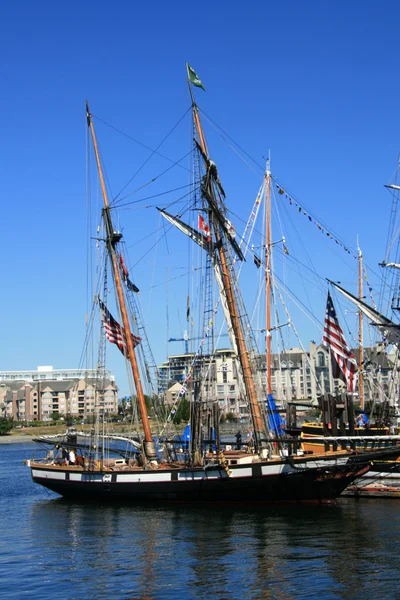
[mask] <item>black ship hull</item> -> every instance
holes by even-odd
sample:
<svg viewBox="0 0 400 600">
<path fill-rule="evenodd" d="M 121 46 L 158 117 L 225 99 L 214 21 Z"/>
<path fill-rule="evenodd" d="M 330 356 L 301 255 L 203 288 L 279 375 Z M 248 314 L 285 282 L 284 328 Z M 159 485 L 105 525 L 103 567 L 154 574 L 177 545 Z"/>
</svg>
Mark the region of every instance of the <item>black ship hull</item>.
<svg viewBox="0 0 400 600">
<path fill-rule="evenodd" d="M 144 504 L 158 502 L 243 502 L 247 503 L 262 502 L 266 503 L 329 502 L 335 501 L 346 487 L 368 470 L 370 464 L 366 461 L 353 462 L 346 455 L 339 458 L 314 459 L 298 462 L 293 460 L 268 462 L 259 462 L 229 467 L 229 472 L 222 467 L 194 468 L 163 468 L 159 470 L 144 470 L 134 469 L 121 471 L 99 470 L 88 471 L 75 467 L 62 467 L 36 464 L 32 461 L 30 465 L 33 481 L 67 498 L 83 501 L 131 502 Z"/>
</svg>

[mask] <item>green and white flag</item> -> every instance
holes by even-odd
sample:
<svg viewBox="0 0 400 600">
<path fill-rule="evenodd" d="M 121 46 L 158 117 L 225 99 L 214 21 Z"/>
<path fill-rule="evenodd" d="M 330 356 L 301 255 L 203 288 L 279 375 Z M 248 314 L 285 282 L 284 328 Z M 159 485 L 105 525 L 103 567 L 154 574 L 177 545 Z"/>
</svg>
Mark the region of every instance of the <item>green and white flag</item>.
<svg viewBox="0 0 400 600">
<path fill-rule="evenodd" d="M 187 64 L 186 62 L 189 81 L 194 85 L 198 87 L 201 87 L 205 92 L 205 89 L 201 81 L 195 72 L 192 68 L 188 63 Z"/>
</svg>

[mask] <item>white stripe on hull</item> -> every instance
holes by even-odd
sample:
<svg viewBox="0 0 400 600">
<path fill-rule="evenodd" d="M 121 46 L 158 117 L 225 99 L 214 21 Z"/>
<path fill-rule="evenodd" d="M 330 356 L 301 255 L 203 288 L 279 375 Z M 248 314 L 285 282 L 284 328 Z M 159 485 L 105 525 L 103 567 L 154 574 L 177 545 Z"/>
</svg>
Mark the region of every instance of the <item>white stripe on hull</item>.
<svg viewBox="0 0 400 600">
<path fill-rule="evenodd" d="M 45 479 L 64 480 L 66 479 L 65 474 L 66 476 L 65 472 L 45 471 L 40 470 L 32 469 L 32 476 L 38 478 Z"/>
<path fill-rule="evenodd" d="M 246 468 L 244 468 L 232 470 L 231 473 L 230 477 L 234 478 L 239 477 L 251 477 L 252 475 L 252 468 L 250 467 Z"/>
<path fill-rule="evenodd" d="M 191 481 L 207 479 L 219 479 L 222 477 L 226 476 L 224 471 L 215 470 L 211 470 L 197 471 L 192 471 L 178 472 L 178 481 Z"/>
<path fill-rule="evenodd" d="M 171 481 L 171 473 L 135 473 L 133 474 L 117 474 L 116 481 L 118 483 L 139 483 L 158 482 L 166 482 Z"/>
<path fill-rule="evenodd" d="M 251 466 L 229 466 L 230 476 L 223 469 L 185 470 L 176 472 L 178 482 L 188 482 L 226 478 L 245 478 L 258 477 L 253 471 L 253 467 L 260 466 L 260 476 L 274 476 L 284 473 L 296 472 L 300 469 L 313 469 L 346 464 L 349 459 L 348 455 L 324 460 L 316 460 L 294 461 L 295 468 L 286 462 L 255 463 Z M 110 473 L 98 472 L 68 471 L 34 468 L 31 463 L 32 475 L 36 480 L 61 480 L 77 482 L 106 483 L 111 483 L 112 475 L 116 474 L 113 484 L 167 482 L 172 481 L 172 471 L 166 471 L 152 472 L 147 471 L 124 473 L 118 472 Z M 65 474 L 68 473 L 68 480 Z"/>
</svg>

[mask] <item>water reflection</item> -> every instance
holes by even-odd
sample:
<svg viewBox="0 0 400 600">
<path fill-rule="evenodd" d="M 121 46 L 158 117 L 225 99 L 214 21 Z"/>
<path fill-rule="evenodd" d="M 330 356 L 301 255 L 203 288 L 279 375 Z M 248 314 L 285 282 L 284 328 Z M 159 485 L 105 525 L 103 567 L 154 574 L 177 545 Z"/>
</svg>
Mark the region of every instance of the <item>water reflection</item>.
<svg viewBox="0 0 400 600">
<path fill-rule="evenodd" d="M 19 453 L 10 448 L 0 455 L 0 478 L 3 492 L 0 496 L 0 513 L 3 525 L 0 547 L 0 566 L 8 599 L 50 597 L 54 600 L 82 599 L 165 600 L 208 598 L 257 600 L 261 599 L 322 598 L 326 600 L 375 598 L 378 592 L 381 597 L 395 598 L 400 579 L 400 560 L 396 550 L 400 527 L 399 501 L 342 501 L 335 507 L 303 506 L 262 507 L 166 505 L 148 508 L 131 506 L 87 505 L 54 499 L 40 487 L 32 483 Z"/>
<path fill-rule="evenodd" d="M 90 586 L 95 598 L 113 597 L 135 599 L 177 598 L 184 587 L 186 598 L 201 598 L 212 594 L 217 598 L 235 598 L 244 597 L 285 599 L 295 597 L 318 597 L 324 589 L 323 598 L 368 597 L 368 584 L 359 581 L 368 564 L 368 582 L 372 563 L 376 570 L 383 569 L 384 555 L 378 552 L 382 534 L 378 523 L 371 523 L 370 511 L 352 502 L 344 506 L 328 507 L 254 507 L 250 508 L 199 506 L 169 506 L 146 509 L 140 507 L 79 505 L 58 500 L 34 503 L 29 520 L 32 538 L 38 538 L 46 531 L 46 555 L 58 557 L 61 546 L 64 568 L 74 580 L 74 594 Z M 45 561 L 47 571 L 58 573 L 56 563 Z"/>
</svg>

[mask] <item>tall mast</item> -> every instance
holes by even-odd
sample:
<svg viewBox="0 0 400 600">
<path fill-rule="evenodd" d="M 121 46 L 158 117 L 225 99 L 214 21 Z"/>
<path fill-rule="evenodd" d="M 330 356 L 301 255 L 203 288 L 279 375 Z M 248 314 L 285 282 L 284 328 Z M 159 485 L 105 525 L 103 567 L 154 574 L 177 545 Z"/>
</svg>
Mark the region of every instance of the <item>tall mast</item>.
<svg viewBox="0 0 400 600">
<path fill-rule="evenodd" d="M 270 161 L 268 158 L 267 163 L 265 178 L 266 176 L 266 209 L 265 213 L 266 217 L 266 235 L 265 256 L 266 272 L 265 270 L 266 286 L 266 352 L 267 374 L 267 393 L 272 395 L 271 370 L 271 180 Z"/>
<path fill-rule="evenodd" d="M 233 330 L 237 346 L 239 358 L 243 374 L 243 380 L 248 400 L 254 428 L 254 436 L 256 443 L 259 447 L 263 446 L 262 440 L 265 434 L 264 422 L 262 417 L 250 363 L 242 326 L 233 287 L 230 270 L 221 234 L 218 228 L 214 228 L 216 239 L 215 247 L 218 255 L 221 268 L 222 279 Z M 193 92 L 191 86 L 190 79 L 188 79 L 192 102 L 192 107 L 193 115 L 199 139 L 199 143 L 208 173 L 210 173 L 210 161 L 199 115 L 198 108 L 194 100 Z M 212 177 L 207 177 L 207 191 L 215 205 L 215 193 L 213 189 L 211 181 Z M 210 206 L 211 212 L 214 208 Z"/>
<path fill-rule="evenodd" d="M 144 446 L 146 457 L 152 460 L 156 460 L 157 456 L 150 427 L 137 360 L 135 354 L 129 318 L 126 306 L 116 252 L 116 245 L 120 240 L 122 235 L 115 232 L 112 221 L 110 208 L 99 154 L 95 132 L 88 104 L 86 101 L 87 122 L 90 129 L 99 175 L 104 206 L 103 213 L 107 236 L 106 242 L 111 260 L 114 278 L 117 294 L 125 335 L 127 347 L 127 357 L 131 365 L 132 373 L 138 399 L 139 409 L 141 415 L 145 441 Z"/>
<path fill-rule="evenodd" d="M 361 310 L 359 310 L 359 393 L 360 409 L 364 411 L 364 393 L 363 370 L 363 314 Z M 359 281 L 359 298 L 362 302 L 363 296 L 363 281 L 362 277 L 363 265 L 363 260 L 362 253 L 360 248 L 358 248 Z"/>
</svg>

